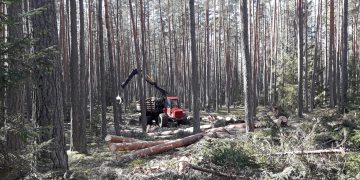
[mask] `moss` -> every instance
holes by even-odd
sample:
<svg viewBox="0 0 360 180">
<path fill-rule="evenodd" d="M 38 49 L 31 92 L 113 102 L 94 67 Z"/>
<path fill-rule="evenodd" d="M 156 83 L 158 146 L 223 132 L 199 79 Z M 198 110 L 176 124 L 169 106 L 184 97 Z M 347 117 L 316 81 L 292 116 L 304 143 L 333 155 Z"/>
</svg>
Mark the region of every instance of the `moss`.
<svg viewBox="0 0 360 180">
<path fill-rule="evenodd" d="M 127 167 L 130 169 L 134 169 L 132 168 L 138 167 L 144 164 L 144 160 L 142 159 L 137 159 L 135 160 L 134 160 L 127 165 Z"/>
<path fill-rule="evenodd" d="M 346 169 L 348 172 L 357 176 L 359 176 L 360 170 L 360 153 L 358 152 L 354 153 L 349 154 L 347 163 L 346 164 Z"/>
</svg>

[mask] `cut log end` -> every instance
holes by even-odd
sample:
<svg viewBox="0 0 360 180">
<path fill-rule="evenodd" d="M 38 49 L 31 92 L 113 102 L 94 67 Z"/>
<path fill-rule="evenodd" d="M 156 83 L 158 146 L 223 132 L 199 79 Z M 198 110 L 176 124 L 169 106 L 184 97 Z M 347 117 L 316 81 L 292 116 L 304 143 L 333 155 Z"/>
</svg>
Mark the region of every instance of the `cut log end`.
<svg viewBox="0 0 360 180">
<path fill-rule="evenodd" d="M 110 142 L 112 138 L 111 135 L 107 135 L 105 138 L 105 142 Z"/>
<path fill-rule="evenodd" d="M 115 144 L 111 144 L 110 143 L 109 148 L 111 151 L 116 151 L 117 150 L 117 146 Z"/>
</svg>

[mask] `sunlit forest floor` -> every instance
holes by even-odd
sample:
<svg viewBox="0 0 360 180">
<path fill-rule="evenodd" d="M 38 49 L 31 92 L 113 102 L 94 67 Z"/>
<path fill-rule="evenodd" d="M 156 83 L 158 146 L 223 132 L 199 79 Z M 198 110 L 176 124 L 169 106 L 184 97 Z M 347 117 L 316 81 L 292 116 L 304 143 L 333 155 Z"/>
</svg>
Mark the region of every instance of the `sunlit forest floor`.
<svg viewBox="0 0 360 180">
<path fill-rule="evenodd" d="M 240 133 L 218 138 L 206 137 L 192 145 L 149 157 L 135 160 L 129 163 L 121 164 L 116 161 L 116 156 L 128 152 L 111 152 L 103 140 L 99 140 L 99 134 L 90 133 L 92 138 L 88 140 L 89 151 L 86 155 L 68 151 L 70 170 L 67 176 L 76 179 L 200 179 L 224 179 L 245 177 L 251 179 L 317 179 L 321 178 L 330 179 L 339 179 L 360 178 L 359 131 L 358 120 L 360 110 L 353 110 L 345 115 L 338 115 L 334 109 L 322 108 L 310 113 L 305 113 L 303 118 L 298 118 L 293 114 L 289 113 L 288 126 L 280 127 L 270 121 L 271 112 L 269 108 L 259 107 L 257 111 L 257 119 L 261 122 L 270 122 L 265 127 L 256 128 L 255 132 L 248 134 Z M 191 135 L 181 131 L 173 135 L 163 136 L 152 136 L 141 132 L 141 128 L 136 122 L 138 114 L 126 113 L 122 124 L 123 132 L 122 136 L 144 140 L 175 139 Z M 231 114 L 225 108 L 216 113 L 201 112 L 202 119 L 201 124 L 209 124 L 206 117 L 210 114 L 215 115 L 223 119 L 230 118 L 243 118 L 243 107 L 231 108 Z M 227 175 L 223 177 L 200 171 L 184 166 L 184 162 L 214 171 L 221 172 Z M 150 131 L 158 132 L 190 127 L 181 125 L 167 128 L 150 127 Z M 306 153 L 313 150 L 327 150 L 329 149 L 341 150 L 343 153 Z M 109 123 L 109 134 L 114 134 L 112 124 Z M 111 123 L 111 108 L 108 112 L 108 118 Z"/>
</svg>

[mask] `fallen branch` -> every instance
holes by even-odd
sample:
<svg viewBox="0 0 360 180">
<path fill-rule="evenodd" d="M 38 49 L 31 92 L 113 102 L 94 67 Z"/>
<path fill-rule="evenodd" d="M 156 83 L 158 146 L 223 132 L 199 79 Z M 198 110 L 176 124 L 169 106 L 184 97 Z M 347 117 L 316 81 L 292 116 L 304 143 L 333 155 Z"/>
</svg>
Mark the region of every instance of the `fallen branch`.
<svg viewBox="0 0 360 180">
<path fill-rule="evenodd" d="M 160 140 L 158 141 L 141 141 L 137 142 L 123 143 L 113 143 L 109 145 L 110 150 L 113 151 L 126 151 L 142 149 L 153 146 L 161 144 L 168 142 L 169 141 L 164 140 Z"/>
<path fill-rule="evenodd" d="M 136 142 L 142 142 L 142 140 L 134 139 L 132 138 L 128 138 L 120 136 L 111 135 L 107 135 L 105 138 L 106 143 L 107 142 L 116 143 L 121 143 Z"/>
<path fill-rule="evenodd" d="M 283 152 L 272 154 L 275 155 L 301 155 L 318 154 L 345 154 L 345 149 L 341 148 L 339 149 L 328 149 L 316 150 L 300 151 Z"/>
<path fill-rule="evenodd" d="M 228 174 L 223 173 L 209 169 L 207 169 L 197 166 L 190 164 L 188 166 L 189 168 L 203 172 L 210 173 L 218 176 L 227 178 L 232 179 L 240 180 L 241 179 L 248 179 L 244 176 L 239 176 Z"/>
<path fill-rule="evenodd" d="M 180 139 L 171 141 L 161 144 L 143 149 L 134 151 L 116 158 L 119 162 L 126 163 L 136 159 L 148 156 L 157 154 L 171 150 L 180 147 L 189 145 L 201 139 L 204 135 L 203 133 L 199 133 L 197 134 Z"/>
</svg>

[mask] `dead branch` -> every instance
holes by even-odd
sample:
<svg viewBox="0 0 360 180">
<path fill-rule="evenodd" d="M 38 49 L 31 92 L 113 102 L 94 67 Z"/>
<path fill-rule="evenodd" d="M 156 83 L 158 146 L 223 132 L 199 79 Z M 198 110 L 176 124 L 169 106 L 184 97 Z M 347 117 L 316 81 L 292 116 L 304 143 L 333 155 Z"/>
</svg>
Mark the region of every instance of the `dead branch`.
<svg viewBox="0 0 360 180">
<path fill-rule="evenodd" d="M 318 154 L 345 154 L 345 149 L 341 148 L 337 149 L 327 149 L 315 150 L 299 151 L 283 152 L 281 152 L 273 154 L 274 155 L 301 155 Z"/>
<path fill-rule="evenodd" d="M 209 169 L 207 169 L 197 166 L 190 164 L 188 166 L 189 168 L 203 172 L 210 173 L 218 176 L 227 178 L 232 179 L 240 180 L 247 179 L 245 176 L 239 176 L 228 174 L 223 173 Z"/>
</svg>

